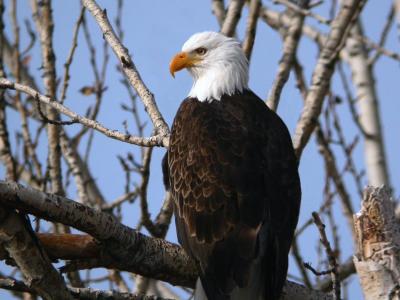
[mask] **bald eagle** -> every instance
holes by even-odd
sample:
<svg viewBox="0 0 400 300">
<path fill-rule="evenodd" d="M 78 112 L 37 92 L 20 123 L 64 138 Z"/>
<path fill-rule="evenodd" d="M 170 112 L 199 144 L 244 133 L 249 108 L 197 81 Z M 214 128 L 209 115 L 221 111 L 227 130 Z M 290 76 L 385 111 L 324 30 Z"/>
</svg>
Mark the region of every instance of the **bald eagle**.
<svg viewBox="0 0 400 300">
<path fill-rule="evenodd" d="M 163 162 L 164 181 L 173 198 L 178 240 L 187 252 L 198 264 L 200 277 L 196 284 L 195 299 L 219 300 L 224 299 L 240 299 L 244 300 L 261 299 L 275 300 L 279 298 L 286 278 L 288 266 L 288 254 L 298 219 L 301 194 L 297 163 L 288 129 L 278 115 L 268 109 L 264 102 L 248 88 L 248 62 L 237 40 L 215 32 L 203 32 L 193 35 L 183 46 L 182 51 L 173 58 L 170 65 L 171 75 L 185 67 L 194 78 L 194 83 L 187 98 L 182 102 L 173 122 L 168 150 Z"/>
</svg>

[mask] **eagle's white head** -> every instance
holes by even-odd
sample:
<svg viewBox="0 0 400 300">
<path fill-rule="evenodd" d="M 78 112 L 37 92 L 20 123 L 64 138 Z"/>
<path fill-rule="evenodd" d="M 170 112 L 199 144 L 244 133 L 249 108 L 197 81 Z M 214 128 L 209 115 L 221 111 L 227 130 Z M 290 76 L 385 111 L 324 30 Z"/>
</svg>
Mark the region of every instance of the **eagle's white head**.
<svg viewBox="0 0 400 300">
<path fill-rule="evenodd" d="M 237 92 L 241 92 L 248 87 L 248 61 L 239 43 L 236 39 L 227 37 L 225 35 L 215 32 L 204 32 L 195 34 L 188 39 L 184 44 L 181 52 L 176 55 L 171 62 L 170 67 L 171 75 L 186 67 L 194 79 L 192 88 L 188 96 L 196 98 L 200 101 L 205 101 L 220 100 L 223 94 L 231 95 Z"/>
</svg>

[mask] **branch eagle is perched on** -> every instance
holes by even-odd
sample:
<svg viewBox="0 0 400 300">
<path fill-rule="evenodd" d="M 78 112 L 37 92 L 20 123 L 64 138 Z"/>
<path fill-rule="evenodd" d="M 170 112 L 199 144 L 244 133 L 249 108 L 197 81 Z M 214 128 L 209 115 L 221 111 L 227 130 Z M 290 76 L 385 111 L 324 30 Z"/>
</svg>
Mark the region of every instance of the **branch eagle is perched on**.
<svg viewBox="0 0 400 300">
<path fill-rule="evenodd" d="M 248 88 L 248 62 L 237 40 L 215 32 L 204 32 L 193 35 L 183 46 L 182 51 L 175 56 L 170 65 L 171 75 L 185 67 L 194 78 L 194 84 L 188 96 L 181 104 L 173 122 L 169 148 L 163 163 L 165 182 L 173 197 L 178 239 L 189 255 L 198 262 L 200 278 L 196 286 L 195 299 L 219 300 L 224 299 L 263 299 L 274 300 L 279 298 L 287 275 L 289 250 L 298 218 L 301 194 L 297 160 L 295 156 L 289 132 L 281 119 L 265 105 L 263 101 Z"/>
</svg>

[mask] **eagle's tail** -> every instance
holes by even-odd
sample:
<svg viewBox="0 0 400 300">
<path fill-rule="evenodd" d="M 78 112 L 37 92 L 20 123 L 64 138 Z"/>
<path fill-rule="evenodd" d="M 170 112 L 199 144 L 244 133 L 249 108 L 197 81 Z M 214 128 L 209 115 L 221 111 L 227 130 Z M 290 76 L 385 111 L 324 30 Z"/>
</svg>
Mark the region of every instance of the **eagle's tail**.
<svg viewBox="0 0 400 300">
<path fill-rule="evenodd" d="M 264 298 L 265 280 L 264 276 L 265 272 L 263 272 L 263 265 L 259 263 L 254 265 L 252 269 L 250 274 L 250 278 L 248 286 L 241 288 L 236 287 L 231 294 L 230 300 L 246 300 L 250 299 L 259 300 L 265 300 Z"/>
<path fill-rule="evenodd" d="M 200 278 L 198 278 L 196 284 L 196 286 L 194 296 L 194 300 L 208 300 L 207 296 L 206 295 L 205 290 L 203 288 Z"/>
<path fill-rule="evenodd" d="M 264 300 L 265 278 L 264 272 L 262 271 L 263 265 L 259 263 L 259 264 L 254 265 L 251 271 L 249 283 L 248 287 L 240 288 L 238 287 L 234 288 L 230 295 L 230 296 L 217 293 L 213 294 L 213 298 L 208 298 L 201 282 L 200 278 L 197 279 L 195 292 L 194 295 L 194 300 L 250 300 Z"/>
</svg>

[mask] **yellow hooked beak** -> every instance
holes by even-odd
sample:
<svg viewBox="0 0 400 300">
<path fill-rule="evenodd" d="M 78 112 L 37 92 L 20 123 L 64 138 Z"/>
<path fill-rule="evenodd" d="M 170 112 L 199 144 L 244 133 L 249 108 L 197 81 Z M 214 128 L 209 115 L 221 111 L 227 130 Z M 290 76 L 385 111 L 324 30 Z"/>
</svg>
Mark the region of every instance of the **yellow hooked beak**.
<svg viewBox="0 0 400 300">
<path fill-rule="evenodd" d="M 181 52 L 176 55 L 175 56 L 171 61 L 169 69 L 172 76 L 175 77 L 174 73 L 181 70 L 184 68 L 193 67 L 198 60 L 198 59 L 191 55 L 185 52 Z"/>
</svg>

